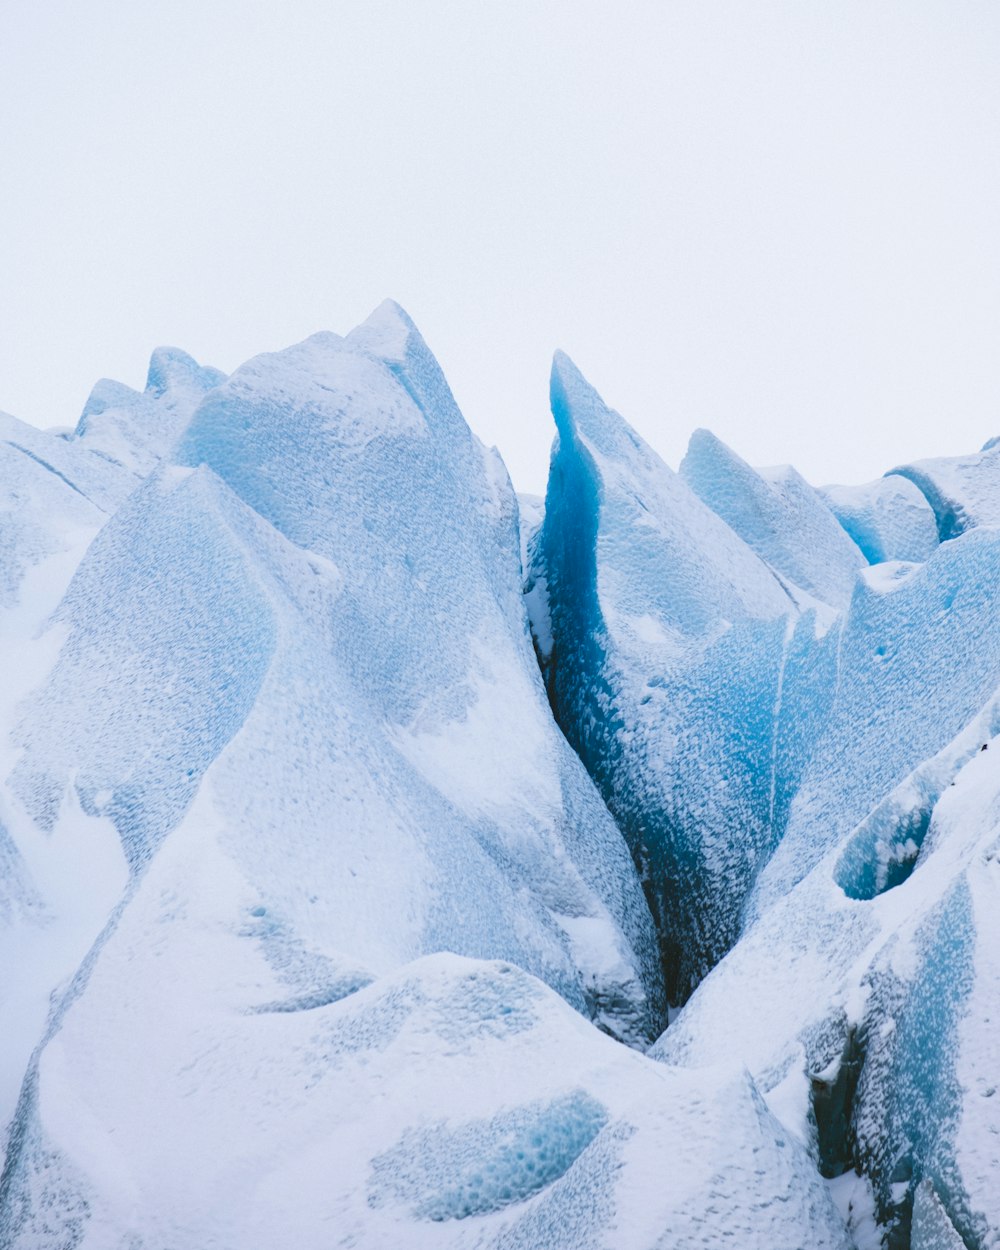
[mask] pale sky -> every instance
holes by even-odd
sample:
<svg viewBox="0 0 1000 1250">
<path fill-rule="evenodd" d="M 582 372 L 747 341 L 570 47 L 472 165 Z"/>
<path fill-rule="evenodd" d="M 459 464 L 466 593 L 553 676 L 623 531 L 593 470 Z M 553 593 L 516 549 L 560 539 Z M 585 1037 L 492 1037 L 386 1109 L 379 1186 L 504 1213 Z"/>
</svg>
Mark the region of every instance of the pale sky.
<svg viewBox="0 0 1000 1250">
<path fill-rule="evenodd" d="M 957 1 L 750 3 L 553 0 L 172 0 L 5 0 L 0 7 L 0 408 L 40 425 L 74 423 L 93 382 L 104 374 L 141 387 L 152 347 L 173 343 L 224 369 L 324 328 L 345 333 L 387 295 L 406 306 L 440 360 L 471 426 L 501 450 L 519 489 L 542 491 L 552 433 L 546 386 L 552 350 L 562 346 L 614 406 L 675 466 L 694 427 L 705 424 L 754 464 L 793 462 L 814 482 L 867 480 L 904 459 L 972 450 L 1000 431 L 1000 4 Z"/>
</svg>

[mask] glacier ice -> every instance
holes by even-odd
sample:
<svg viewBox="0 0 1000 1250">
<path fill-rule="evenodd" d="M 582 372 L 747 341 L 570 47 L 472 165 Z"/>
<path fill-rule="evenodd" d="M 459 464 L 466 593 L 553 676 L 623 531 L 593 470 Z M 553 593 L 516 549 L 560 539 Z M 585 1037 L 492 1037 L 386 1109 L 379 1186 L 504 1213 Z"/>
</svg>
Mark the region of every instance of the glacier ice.
<svg viewBox="0 0 1000 1250">
<path fill-rule="evenodd" d="M 921 562 L 928 558 L 938 542 L 937 521 L 927 499 L 913 483 L 899 474 L 891 474 L 858 487 L 831 485 L 820 489 L 819 494 L 871 565 L 889 561 Z"/>
<path fill-rule="evenodd" d="M 840 608 L 851 597 L 857 572 L 865 562 L 860 550 L 815 491 L 791 466 L 756 471 L 707 430 L 697 430 L 691 437 L 689 448 L 678 472 L 703 502 L 715 512 L 787 583 L 824 603 Z"/>
<path fill-rule="evenodd" d="M 978 453 L 917 461 L 893 469 L 891 473 L 913 483 L 925 497 L 935 516 L 940 540 L 945 542 L 979 525 L 994 526 L 1000 524 L 1000 440 L 992 437 Z"/>
<path fill-rule="evenodd" d="M 111 379 L 103 379 L 93 388 L 72 437 L 94 454 L 142 478 L 168 456 L 173 445 L 185 429 L 194 410 L 208 392 L 226 380 L 226 375 L 213 367 L 201 365 L 180 348 L 161 347 L 154 351 L 150 360 L 145 388 L 141 393 Z"/>
<path fill-rule="evenodd" d="M 226 949 L 217 938 L 177 916 L 158 949 L 144 939 L 149 916 L 131 906 L 39 1064 L 39 1090 L 16 1175 L 8 1180 L 6 1233 L 14 1245 L 35 1245 L 42 1229 L 89 1250 L 137 1239 L 164 1245 L 327 1245 L 330 1227 L 355 1246 L 629 1248 L 690 1250 L 713 1242 L 723 1224 L 747 1246 L 763 1226 L 774 1250 L 812 1247 L 848 1250 L 843 1228 L 804 1147 L 780 1128 L 743 1072 L 675 1073 L 601 1036 L 540 982 L 511 965 L 436 954 L 406 965 L 334 1004 L 295 1013 L 246 1014 L 244 992 L 225 972 L 249 973 L 254 948 Z M 140 887 L 144 905 L 161 906 L 160 855 Z M 745 1148 L 733 1168 L 720 1173 L 716 1151 L 736 1134 Z"/>
<path fill-rule="evenodd" d="M 1000 682 L 1000 581 L 1000 531 L 983 528 L 941 545 L 924 564 L 890 563 L 871 567 L 861 575 L 838 638 L 836 687 L 822 733 L 817 737 L 790 808 L 784 837 L 756 884 L 755 906 L 758 910 L 803 876 L 833 844 L 848 833 L 924 760 L 938 753 L 980 710 Z"/>
<path fill-rule="evenodd" d="M 629 842 L 657 920 L 670 1000 L 679 1003 L 738 936 L 745 897 L 778 838 L 809 736 L 823 724 L 836 647 L 828 629 L 836 611 L 806 596 L 796 600 L 784 580 L 602 401 L 566 357 L 556 356 L 552 380 L 552 404 L 558 430 L 542 526 L 534 541 L 528 589 L 539 644 L 555 716 L 597 783 Z M 835 544 L 851 545 L 818 500 L 807 498 L 804 508 L 824 514 Z M 724 472 L 742 473 L 727 454 Z"/>
<path fill-rule="evenodd" d="M 500 457 L 471 434 L 436 362 L 406 313 L 389 301 L 346 337 L 324 332 L 223 375 L 173 347 L 154 351 L 143 391 L 101 380 L 72 432 L 41 431 L 0 415 L 0 725 L 0 1129 L 0 1245 L 18 1250 L 331 1244 L 521 1250 L 682 1250 L 731 1244 L 751 1250 L 989 1250 L 1000 1245 L 1000 1104 L 993 1039 L 1000 984 L 996 897 L 1000 844 L 1000 578 L 995 450 L 895 469 L 874 484 L 813 488 L 791 468 L 755 469 L 703 430 L 674 474 L 558 353 L 550 395 L 557 429 L 546 499 L 515 495 Z"/>
<path fill-rule="evenodd" d="M 992 907 L 1000 789 L 997 767 L 997 695 L 996 691 L 951 743 L 915 770 L 857 829 L 834 845 L 801 881 L 774 900 L 699 988 L 680 1018 L 654 1047 L 654 1055 L 672 1063 L 707 1063 L 732 1054 L 724 1039 L 740 1036 L 740 1053 L 773 1110 L 812 1124 L 821 1158 L 832 1175 L 854 1169 L 870 1178 L 889 1250 L 920 1244 L 918 1234 L 949 1244 L 943 1228 L 965 1245 L 986 1246 L 1000 1225 L 995 1189 L 997 1114 L 991 1103 L 993 1065 L 986 1052 L 991 1034 L 986 1018 L 999 989 Z M 909 828 L 913 810 L 923 811 L 927 828 L 908 873 L 871 889 L 885 858 L 894 820 Z M 866 875 L 858 871 L 866 850 L 874 860 Z"/>
</svg>

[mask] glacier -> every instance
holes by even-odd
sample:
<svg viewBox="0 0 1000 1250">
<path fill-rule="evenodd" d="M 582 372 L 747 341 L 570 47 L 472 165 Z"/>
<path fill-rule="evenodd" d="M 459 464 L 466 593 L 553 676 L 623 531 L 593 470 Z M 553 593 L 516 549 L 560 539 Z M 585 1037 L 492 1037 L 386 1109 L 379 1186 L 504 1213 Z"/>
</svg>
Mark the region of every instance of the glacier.
<svg viewBox="0 0 1000 1250">
<path fill-rule="evenodd" d="M 0 414 L 0 629 L 7 665 L 0 687 L 0 1141 L 0 1245 L 15 1250 L 388 1246 L 521 1250 L 986 1250 L 1000 1246 L 1000 1081 L 992 1038 L 1000 991 L 996 895 L 1000 854 L 1000 502 L 995 439 L 978 453 L 891 467 L 874 483 L 813 487 L 791 467 L 754 468 L 707 430 L 697 430 L 676 473 L 601 397 L 567 356 L 556 352 L 549 399 L 556 428 L 545 499 L 516 494 L 500 455 L 475 438 L 415 323 L 390 300 L 344 337 L 327 331 L 223 373 L 172 347 L 153 352 L 144 389 L 98 381 L 75 427 L 40 430 Z"/>
</svg>

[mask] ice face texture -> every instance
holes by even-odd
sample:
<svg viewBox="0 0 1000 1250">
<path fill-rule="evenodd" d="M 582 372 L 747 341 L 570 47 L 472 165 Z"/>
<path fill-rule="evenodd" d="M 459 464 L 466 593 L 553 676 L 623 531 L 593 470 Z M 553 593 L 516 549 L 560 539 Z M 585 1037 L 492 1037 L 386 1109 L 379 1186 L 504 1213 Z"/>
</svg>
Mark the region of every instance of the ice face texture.
<svg viewBox="0 0 1000 1250">
<path fill-rule="evenodd" d="M 791 469 L 756 470 L 703 430 L 675 475 L 560 355 L 551 386 L 557 434 L 546 501 L 515 496 L 499 456 L 474 439 L 413 322 L 391 302 L 345 338 L 326 333 L 248 362 L 228 378 L 174 348 L 154 352 L 144 391 L 98 382 L 74 432 L 43 432 L 0 417 L 0 726 L 0 1126 L 0 1244 L 13 1250 L 343 1245 L 542 1250 L 682 1250 L 731 1244 L 751 1250 L 984 1250 L 998 1245 L 996 1015 L 1000 992 L 996 899 L 1000 812 L 1000 583 L 990 453 L 896 471 L 877 483 L 816 491 Z"/>
<path fill-rule="evenodd" d="M 250 363 L 205 397 L 179 447 L 176 465 L 157 470 L 122 506 L 91 546 L 52 622 L 65 637 L 47 680 L 26 701 L 14 733 L 20 753 L 9 780 L 12 797 L 40 831 L 52 831 L 71 805 L 116 828 L 132 872 L 139 875 L 183 820 L 210 831 L 260 893 L 261 916 L 243 917 L 283 974 L 288 1002 L 324 1001 L 426 951 L 449 949 L 476 956 L 509 958 L 545 979 L 603 1027 L 637 1044 L 656 1035 L 664 1009 L 652 923 L 625 844 L 590 780 L 550 719 L 522 605 L 516 501 L 501 464 L 470 435 L 432 358 L 401 310 L 387 306 L 348 342 L 330 334 Z"/>
<path fill-rule="evenodd" d="M 979 525 L 995 526 L 1000 524 L 1000 440 L 993 438 L 986 443 L 980 452 L 969 455 L 923 460 L 895 468 L 891 474 L 910 480 L 925 497 L 935 516 L 940 540 L 945 542 Z"/>
<path fill-rule="evenodd" d="M 818 492 L 871 565 L 890 561 L 923 562 L 938 544 L 937 521 L 929 503 L 918 487 L 900 474 L 891 474 L 873 482 L 858 486 L 826 486 Z"/>
<path fill-rule="evenodd" d="M 758 909 L 783 893 L 866 816 L 898 784 L 924 760 L 939 752 L 979 711 L 1000 682 L 1000 594 L 998 590 L 1000 531 L 980 529 L 939 547 L 924 565 L 893 563 L 872 567 L 859 579 L 838 643 L 836 688 L 824 730 L 815 743 L 791 807 L 784 838 L 756 885 Z"/>
<path fill-rule="evenodd" d="M 437 955 L 416 961 L 333 1004 L 297 1011 L 253 1011 L 258 947 L 235 934 L 224 941 L 177 911 L 164 915 L 173 839 L 156 860 L 95 965 L 88 984 L 38 1062 L 39 1098 L 20 1130 L 23 1144 L 4 1208 L 20 1221 L 3 1229 L 16 1245 L 65 1244 L 75 1236 L 83 1250 L 142 1239 L 155 1244 L 324 1246 L 332 1227 L 359 1246 L 609 1248 L 701 1247 L 727 1233 L 751 1246 L 763 1228 L 775 1249 L 848 1250 L 845 1231 L 804 1147 L 778 1125 L 743 1072 L 676 1073 L 604 1037 L 540 982 L 508 964 Z M 218 896 L 234 885 L 211 859 L 204 891 Z M 717 1153 L 727 1139 L 742 1144 L 733 1165 L 720 1172 Z M 167 941 L 154 951 L 145 939 L 152 907 Z"/>
<path fill-rule="evenodd" d="M 610 410 L 565 357 L 557 356 L 552 375 L 552 405 L 558 431 L 542 528 L 534 541 L 529 592 L 554 713 L 591 773 L 630 843 L 658 925 L 670 997 L 680 1003 L 738 935 L 743 901 L 780 832 L 790 777 L 799 769 L 781 729 L 817 674 L 826 672 L 814 611 L 803 625 L 793 598 L 772 569 Z M 846 541 L 831 517 L 826 515 L 837 542 Z M 809 732 L 806 715 L 796 724 L 800 735 Z"/>
<path fill-rule="evenodd" d="M 827 604 L 841 608 L 851 597 L 857 572 L 866 563 L 859 548 L 834 517 L 813 488 L 790 465 L 768 470 L 754 470 L 706 429 L 694 432 L 679 472 L 691 489 L 739 535 L 788 584 Z"/>
</svg>

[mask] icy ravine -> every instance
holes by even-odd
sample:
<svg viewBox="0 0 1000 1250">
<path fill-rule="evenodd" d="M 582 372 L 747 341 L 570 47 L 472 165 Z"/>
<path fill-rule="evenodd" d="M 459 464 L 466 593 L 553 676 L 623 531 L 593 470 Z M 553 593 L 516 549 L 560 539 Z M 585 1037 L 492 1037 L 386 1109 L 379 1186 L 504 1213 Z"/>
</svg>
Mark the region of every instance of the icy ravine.
<svg viewBox="0 0 1000 1250">
<path fill-rule="evenodd" d="M 654 1057 L 695 1065 L 741 1058 L 783 1123 L 814 1151 L 863 1247 L 994 1246 L 1000 1220 L 989 1182 L 999 1169 L 986 1020 L 998 992 L 991 961 L 991 886 L 997 817 L 958 804 L 972 769 L 990 813 L 1000 787 L 995 749 L 1000 627 L 990 447 L 980 456 L 949 462 L 952 499 L 964 497 L 962 537 L 939 544 L 930 504 L 897 469 L 879 485 L 814 492 L 792 472 L 755 472 L 708 433 L 695 434 L 681 476 L 731 529 L 727 539 L 705 524 L 668 470 L 558 355 L 552 379 L 557 433 L 543 524 L 533 529 L 527 595 L 556 716 L 592 772 L 631 843 L 660 927 L 669 991 L 683 999 L 672 936 L 681 929 L 693 984 L 720 961 L 652 1052 Z M 712 705 L 711 649 L 746 630 L 746 605 L 720 599 L 748 584 L 746 555 L 732 557 L 738 533 L 789 595 L 783 644 L 726 655 L 719 664 L 732 702 Z M 736 757 L 734 748 L 763 706 L 770 706 L 770 751 Z M 744 867 L 719 859 L 735 828 L 744 835 Z M 649 709 L 662 688 L 670 695 L 666 713 Z M 758 798 L 769 781 L 772 804 L 766 820 Z M 755 671 L 767 677 L 748 689 L 743 683 Z"/>
<path fill-rule="evenodd" d="M 818 732 L 832 680 L 836 640 L 828 630 L 837 613 L 777 572 L 610 410 L 565 357 L 557 356 L 552 376 L 552 403 L 557 429 L 543 523 L 533 542 L 528 597 L 554 714 L 594 778 L 630 843 L 658 925 L 669 996 L 679 1004 L 739 935 L 743 905 L 758 872 L 782 834 L 785 812 L 812 735 Z M 778 515 L 821 512 L 833 545 L 844 544 L 848 564 L 862 559 L 820 501 L 801 491 L 783 501 Z M 735 476 L 739 490 L 774 494 L 761 478 L 748 489 L 749 466 L 718 453 L 711 477 Z M 773 548 L 774 509 L 746 527 L 762 552 Z M 687 460 L 687 477 L 708 477 L 704 439 Z M 827 565 L 825 550 L 812 553 L 817 571 Z M 805 573 L 809 556 L 804 544 L 796 566 Z"/>
</svg>

